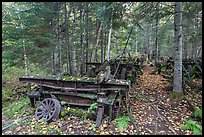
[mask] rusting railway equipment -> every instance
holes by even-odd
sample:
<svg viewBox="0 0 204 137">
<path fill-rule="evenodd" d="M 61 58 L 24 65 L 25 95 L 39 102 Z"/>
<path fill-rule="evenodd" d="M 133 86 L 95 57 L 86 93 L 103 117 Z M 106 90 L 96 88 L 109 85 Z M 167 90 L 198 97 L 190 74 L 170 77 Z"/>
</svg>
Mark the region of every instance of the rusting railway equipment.
<svg viewBox="0 0 204 137">
<path fill-rule="evenodd" d="M 35 77 L 23 77 L 18 79 L 21 81 L 37 84 L 39 87 L 30 91 L 28 94 L 32 106 L 35 106 L 36 102 L 40 101 L 35 112 L 35 117 L 38 121 L 40 119 L 44 119 L 47 121 L 51 121 L 52 119 L 56 119 L 59 115 L 61 108 L 59 101 L 64 101 L 71 105 L 84 106 L 89 106 L 97 101 L 98 105 L 98 109 L 96 121 L 96 127 L 99 127 L 101 121 L 104 115 L 108 115 L 110 120 L 114 119 L 120 112 L 121 104 L 123 99 L 126 98 L 126 94 L 130 87 L 130 81 L 128 80 L 108 79 L 105 76 L 102 80 L 98 80 L 99 77 L 94 78 L 86 77 L 75 77 L 62 76 L 58 77 L 43 78 Z M 106 81 L 103 80 L 107 79 Z"/>
<path fill-rule="evenodd" d="M 89 70 L 87 74 L 87 76 L 92 77 L 96 77 L 94 76 L 98 75 L 101 70 L 104 70 L 105 67 L 110 66 L 110 70 L 111 70 L 110 74 L 112 75 L 112 78 L 121 79 L 125 80 L 126 79 L 130 80 L 132 82 L 130 83 L 135 83 L 135 82 L 137 75 L 141 74 L 143 72 L 141 71 L 143 66 L 141 65 L 136 61 L 131 61 L 127 58 L 124 57 L 122 60 L 117 59 L 113 59 L 108 62 L 109 61 L 102 62 L 104 63 L 94 62 L 87 62 L 86 65 L 88 66 Z M 120 61 L 120 65 L 118 67 L 118 65 Z"/>
</svg>

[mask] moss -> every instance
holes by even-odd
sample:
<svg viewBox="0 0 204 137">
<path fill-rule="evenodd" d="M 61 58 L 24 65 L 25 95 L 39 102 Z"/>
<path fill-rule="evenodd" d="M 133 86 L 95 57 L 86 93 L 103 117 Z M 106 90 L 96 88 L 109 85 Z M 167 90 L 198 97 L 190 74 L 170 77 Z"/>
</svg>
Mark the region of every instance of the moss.
<svg viewBox="0 0 204 137">
<path fill-rule="evenodd" d="M 183 94 L 179 92 L 175 91 L 172 91 L 170 94 L 170 98 L 173 99 L 181 99 L 183 96 Z"/>
</svg>

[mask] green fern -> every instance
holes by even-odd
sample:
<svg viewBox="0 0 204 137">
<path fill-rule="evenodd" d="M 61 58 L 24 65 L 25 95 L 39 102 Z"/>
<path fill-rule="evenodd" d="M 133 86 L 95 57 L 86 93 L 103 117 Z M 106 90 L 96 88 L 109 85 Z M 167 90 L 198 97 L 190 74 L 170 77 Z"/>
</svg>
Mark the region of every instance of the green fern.
<svg viewBox="0 0 204 137">
<path fill-rule="evenodd" d="M 183 120 L 187 123 L 186 125 L 182 125 L 180 128 L 183 130 L 189 130 L 193 131 L 193 134 L 196 135 L 201 135 L 202 133 L 202 126 L 195 121 L 189 120 L 185 120 L 187 119 Z"/>
<path fill-rule="evenodd" d="M 128 128 L 128 123 L 126 122 L 130 121 L 130 118 L 127 116 L 119 116 L 115 119 L 117 123 L 117 127 L 118 127 L 120 131 L 124 131 L 123 130 Z"/>
<path fill-rule="evenodd" d="M 97 103 L 93 103 L 93 105 L 92 103 L 88 109 L 89 112 L 98 108 L 98 104 Z"/>
<path fill-rule="evenodd" d="M 200 115 L 202 115 L 202 109 L 197 108 L 194 112 L 194 116 L 197 117 Z"/>
</svg>

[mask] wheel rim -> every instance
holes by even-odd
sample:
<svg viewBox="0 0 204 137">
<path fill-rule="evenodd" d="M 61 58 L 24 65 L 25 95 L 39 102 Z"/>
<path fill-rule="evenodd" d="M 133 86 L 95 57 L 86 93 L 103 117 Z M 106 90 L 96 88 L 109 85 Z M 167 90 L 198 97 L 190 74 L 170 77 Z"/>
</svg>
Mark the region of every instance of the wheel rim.
<svg viewBox="0 0 204 137">
<path fill-rule="evenodd" d="M 36 120 L 44 119 L 45 121 L 49 121 L 54 118 L 56 118 L 54 119 L 58 118 L 60 111 L 61 107 L 59 101 L 55 99 L 51 98 L 47 98 L 45 99 L 41 102 L 40 103 L 37 107 L 35 112 L 35 116 Z"/>
</svg>

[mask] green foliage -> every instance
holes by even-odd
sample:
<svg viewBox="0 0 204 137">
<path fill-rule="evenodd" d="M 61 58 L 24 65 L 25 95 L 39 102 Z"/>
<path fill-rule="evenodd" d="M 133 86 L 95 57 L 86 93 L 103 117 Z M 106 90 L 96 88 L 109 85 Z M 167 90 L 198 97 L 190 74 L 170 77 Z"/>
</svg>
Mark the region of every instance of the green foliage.
<svg viewBox="0 0 204 137">
<path fill-rule="evenodd" d="M 202 109 L 197 108 L 194 112 L 194 116 L 197 117 L 201 115 L 202 115 Z"/>
<path fill-rule="evenodd" d="M 130 98 L 133 98 L 138 100 L 139 99 L 143 96 L 142 95 L 138 93 L 134 93 L 136 94 L 131 95 Z"/>
<path fill-rule="evenodd" d="M 25 73 L 24 69 L 21 67 L 16 67 L 12 66 L 14 67 L 9 67 L 8 65 L 3 63 L 2 66 L 2 80 L 3 82 L 7 82 L 9 81 L 11 83 L 18 80 L 19 77 L 24 75 Z"/>
<path fill-rule="evenodd" d="M 197 71 L 197 67 L 195 66 L 193 66 L 191 75 L 193 79 L 193 77 L 195 77 Z"/>
<path fill-rule="evenodd" d="M 2 100 L 4 100 L 5 101 L 10 99 L 10 95 L 12 94 L 12 89 L 10 88 L 2 88 Z M 3 104 L 4 104 L 4 103 L 3 102 Z"/>
<path fill-rule="evenodd" d="M 21 67 L 9 67 L 9 65 L 4 63 L 2 65 L 2 84 L 3 82 L 2 87 L 2 100 L 4 101 L 10 99 L 10 96 L 15 93 L 14 92 L 13 90 L 14 88 L 14 84 L 15 86 L 18 82 L 18 78 L 24 75 L 25 73 L 24 69 Z"/>
<path fill-rule="evenodd" d="M 182 125 L 180 128 L 183 130 L 192 130 L 194 135 L 201 135 L 202 133 L 202 126 L 195 121 L 189 120 L 185 120 L 187 119 L 183 120 L 187 123 L 186 125 Z"/>
<path fill-rule="evenodd" d="M 118 127 L 120 131 L 126 130 L 128 127 L 128 123 L 126 123 L 130 121 L 130 118 L 128 116 L 124 115 L 125 116 L 117 116 L 115 120 L 117 124 L 117 128 Z"/>
<path fill-rule="evenodd" d="M 28 112 L 29 111 L 27 107 L 29 104 L 30 103 L 29 98 L 25 97 L 27 98 L 23 98 L 17 101 L 11 102 L 3 103 L 3 109 L 2 113 L 10 118 L 13 118 L 16 114 L 21 115 L 22 115 Z"/>
<path fill-rule="evenodd" d="M 93 105 L 92 103 L 88 109 L 87 113 L 85 113 L 84 117 L 84 121 L 94 113 L 94 110 L 95 112 L 98 107 L 98 103 L 93 103 Z"/>
<path fill-rule="evenodd" d="M 98 107 L 98 103 L 93 103 L 93 105 L 92 103 L 88 109 L 88 112 L 90 112 L 97 109 Z"/>
<path fill-rule="evenodd" d="M 173 90 L 170 94 L 170 98 L 173 99 L 181 98 L 182 96 L 182 94 L 178 92 L 174 91 Z"/>
<path fill-rule="evenodd" d="M 173 20 L 174 13 L 172 7 L 174 7 L 173 3 L 153 2 L 149 3 L 143 2 L 139 3 L 127 2 L 101 2 L 91 3 L 87 2 L 83 3 L 75 3 L 74 1 L 73 5 L 77 10 L 77 17 L 82 12 L 83 19 L 76 20 L 76 34 L 75 39 L 78 50 L 77 55 L 77 65 L 80 65 L 81 61 L 80 57 L 81 49 L 80 39 L 84 28 L 89 31 L 88 42 L 83 41 L 88 44 L 88 57 L 92 51 L 92 46 L 95 40 L 99 22 L 103 22 L 103 44 L 106 45 L 111 19 L 112 17 L 112 22 L 111 51 L 111 58 L 116 56 L 121 53 L 125 45 L 127 38 L 127 34 L 131 26 L 135 26 L 129 42 L 127 48 L 130 53 L 137 56 L 144 53 L 144 46 L 148 45 L 149 31 L 150 29 L 152 34 L 151 42 L 154 46 L 155 34 L 155 20 L 159 17 L 158 35 L 160 55 L 169 55 L 171 52 L 174 39 Z M 26 51 L 28 60 L 28 68 L 33 72 L 38 71 L 33 68 L 37 68 L 44 73 L 46 69 L 50 74 L 52 71 L 52 56 L 54 49 L 56 52 L 57 71 L 59 71 L 59 44 L 61 43 L 63 49 L 62 52 L 62 58 L 63 72 L 66 68 L 66 62 L 65 37 L 65 32 L 63 31 L 58 32 L 61 28 L 58 27 L 66 28 L 64 18 L 65 11 L 63 7 L 65 3 L 55 2 L 43 2 L 39 3 L 35 2 L 27 3 L 29 2 L 2 2 L 2 63 L 8 66 L 22 67 L 24 64 L 23 47 L 26 47 Z M 202 12 L 202 4 L 198 2 L 191 3 L 187 2 L 182 4 L 182 7 L 185 14 L 183 14 L 183 23 L 184 43 L 200 45 L 202 33 L 202 26 L 201 22 Z M 72 40 L 73 10 L 69 19 L 69 28 L 68 32 L 69 38 L 68 46 Z M 97 46 L 97 52 L 98 56 L 97 59 L 100 60 L 101 46 Z M 50 30 L 51 25 L 50 23 L 53 19 L 53 30 Z M 70 3 L 66 2 L 68 12 Z M 85 17 L 88 11 L 88 19 Z M 100 35 L 99 41 L 102 40 Z M 34 63 L 36 65 L 29 66 Z M 58 23 L 58 17 L 60 21 Z M 194 20 L 190 22 L 189 20 Z"/>
<path fill-rule="evenodd" d="M 76 115 L 80 116 L 84 115 L 85 111 L 82 109 L 78 108 L 74 108 L 63 106 L 63 112 L 62 110 L 60 114 L 63 118 L 65 115 Z"/>
</svg>

